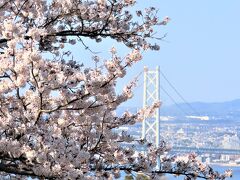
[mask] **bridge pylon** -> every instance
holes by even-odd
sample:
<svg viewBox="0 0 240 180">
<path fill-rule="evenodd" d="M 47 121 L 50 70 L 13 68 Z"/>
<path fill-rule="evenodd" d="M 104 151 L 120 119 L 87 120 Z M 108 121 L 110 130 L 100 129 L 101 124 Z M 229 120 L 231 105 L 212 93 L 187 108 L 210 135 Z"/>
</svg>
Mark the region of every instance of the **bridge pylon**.
<svg viewBox="0 0 240 180">
<path fill-rule="evenodd" d="M 144 81 L 143 102 L 143 107 L 149 106 L 153 104 L 155 102 L 160 100 L 160 69 L 158 65 L 155 70 L 149 70 L 145 65 L 144 70 Z M 156 147 L 159 147 L 160 143 L 160 108 L 157 108 L 151 117 L 144 117 L 144 119 L 142 123 L 142 139 L 145 139 L 150 142 L 155 144 Z M 157 160 L 157 165 L 156 169 L 160 170 L 160 157 L 158 157 Z"/>
</svg>

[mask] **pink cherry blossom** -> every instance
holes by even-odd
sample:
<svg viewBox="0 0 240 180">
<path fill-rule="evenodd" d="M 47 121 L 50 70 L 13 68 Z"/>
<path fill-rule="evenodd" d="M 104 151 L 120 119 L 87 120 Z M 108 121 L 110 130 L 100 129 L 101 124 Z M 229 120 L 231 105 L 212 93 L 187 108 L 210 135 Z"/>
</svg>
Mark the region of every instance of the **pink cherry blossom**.
<svg viewBox="0 0 240 180">
<path fill-rule="evenodd" d="M 165 25 L 171 20 L 167 17 L 160 21 L 154 7 L 150 7 L 132 14 L 135 10 L 136 0 L 61 0 L 0 0 L 0 142 L 0 179 L 6 178 L 25 179 L 32 177 L 40 179 L 103 179 L 120 178 L 121 171 L 132 172 L 142 172 L 154 180 L 164 173 L 187 175 L 192 178 L 199 177 L 211 179 L 223 179 L 231 175 L 231 171 L 227 171 L 222 176 L 197 160 L 194 154 L 184 158 L 170 157 L 165 155 L 170 148 L 164 141 L 158 148 L 142 139 L 134 139 L 128 132 L 116 133 L 115 129 L 125 125 L 132 125 L 153 113 L 162 103 L 157 102 L 150 106 L 142 109 L 135 113 L 126 112 L 121 115 L 116 115 L 116 109 L 124 102 L 130 99 L 133 95 L 133 91 L 137 84 L 137 78 L 125 86 L 120 94 L 115 91 L 117 80 L 124 77 L 133 64 L 142 60 L 142 52 L 146 50 L 159 50 L 160 46 L 156 43 L 155 32 L 156 26 Z M 95 67 L 85 67 L 79 60 L 66 50 L 69 45 L 88 49 L 84 43 L 85 37 L 100 43 L 103 38 L 110 38 L 129 47 L 131 51 L 121 58 L 114 47 L 110 51 L 111 55 L 107 60 L 103 60 L 99 57 L 94 55 Z M 146 154 L 137 151 L 135 145 L 131 148 L 122 146 L 124 143 L 137 144 L 147 147 Z M 162 169 L 156 170 L 156 158 L 161 155 Z"/>
</svg>

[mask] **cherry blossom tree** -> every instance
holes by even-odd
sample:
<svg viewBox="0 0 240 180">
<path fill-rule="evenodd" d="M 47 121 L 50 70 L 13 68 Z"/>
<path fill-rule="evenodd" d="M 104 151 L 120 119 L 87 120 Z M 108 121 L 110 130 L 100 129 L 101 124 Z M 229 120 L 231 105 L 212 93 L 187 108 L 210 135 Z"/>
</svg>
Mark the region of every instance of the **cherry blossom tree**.
<svg viewBox="0 0 240 180">
<path fill-rule="evenodd" d="M 197 160 L 195 155 L 191 154 L 182 159 L 174 156 L 165 156 L 164 154 L 169 148 L 164 141 L 158 149 L 143 140 L 135 140 L 126 133 L 118 134 L 113 130 L 123 125 L 131 125 L 142 120 L 144 116 L 150 115 L 154 110 L 160 106 L 158 102 L 133 114 L 126 112 L 121 116 L 117 116 L 115 111 L 118 106 L 132 97 L 132 92 L 136 84 L 136 79 L 125 86 L 120 94 L 115 93 L 115 88 L 117 80 L 124 77 L 128 68 L 142 59 L 142 51 L 151 50 L 160 50 L 159 45 L 155 44 L 159 38 L 154 37 L 155 27 L 166 25 L 169 20 L 168 16 L 162 20 L 157 17 L 157 10 L 153 7 L 147 8 L 143 11 L 139 10 L 135 11 L 131 8 L 136 4 L 135 0 L 48 0 L 0 0 L 0 141 L 0 174 L 2 178 L 11 179 L 24 179 L 30 177 L 41 179 L 106 179 L 119 178 L 122 170 L 127 173 L 142 172 L 154 179 L 166 173 L 186 176 L 187 180 L 199 177 L 207 179 L 223 179 L 232 173 L 228 171 L 221 175 Z M 114 46 L 110 51 L 110 58 L 98 66 L 92 68 L 83 66 L 77 59 L 70 58 L 71 52 L 65 51 L 65 47 L 69 44 L 85 48 L 84 37 L 100 43 L 103 38 L 110 38 L 129 47 L 129 53 L 123 58 L 119 57 Z M 134 142 L 149 146 L 146 154 L 136 151 L 134 147 L 122 147 L 121 142 Z M 161 169 L 156 169 L 156 158 L 161 155 Z M 100 57 L 94 56 L 93 60 L 97 63 Z"/>
</svg>

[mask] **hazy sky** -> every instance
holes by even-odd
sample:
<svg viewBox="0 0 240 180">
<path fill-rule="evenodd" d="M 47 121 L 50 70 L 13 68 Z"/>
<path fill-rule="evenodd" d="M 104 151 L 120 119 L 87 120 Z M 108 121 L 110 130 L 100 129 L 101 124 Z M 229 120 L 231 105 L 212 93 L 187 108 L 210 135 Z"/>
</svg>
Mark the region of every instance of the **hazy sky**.
<svg viewBox="0 0 240 180">
<path fill-rule="evenodd" d="M 159 35 L 168 34 L 164 41 L 160 41 L 161 49 L 159 52 L 151 52 L 145 53 L 143 61 L 128 71 L 129 73 L 127 77 L 119 82 L 118 91 L 122 84 L 129 81 L 142 70 L 144 65 L 155 68 L 158 64 L 169 80 L 178 90 L 182 94 L 184 98 L 190 102 L 196 101 L 211 102 L 225 101 L 240 98 L 240 9 L 240 0 L 164 0 L 139 0 L 137 5 L 143 8 L 146 6 L 156 6 L 159 10 L 159 17 L 163 18 L 168 15 L 172 21 L 165 27 L 158 28 Z M 121 53 L 127 53 L 127 49 L 115 42 L 108 41 L 98 45 L 87 40 L 87 43 L 92 50 L 102 52 L 98 55 L 106 56 L 106 52 L 113 44 L 118 48 Z M 135 91 L 136 95 L 127 105 L 142 105 L 142 92 L 143 86 L 139 86 Z M 170 88 L 162 78 L 161 84 L 177 102 L 182 102 Z M 166 104 L 172 103 L 170 99 L 161 91 L 162 101 Z M 86 58 L 90 53 L 85 53 L 81 58 Z M 143 83 L 141 77 L 139 84 Z"/>
</svg>

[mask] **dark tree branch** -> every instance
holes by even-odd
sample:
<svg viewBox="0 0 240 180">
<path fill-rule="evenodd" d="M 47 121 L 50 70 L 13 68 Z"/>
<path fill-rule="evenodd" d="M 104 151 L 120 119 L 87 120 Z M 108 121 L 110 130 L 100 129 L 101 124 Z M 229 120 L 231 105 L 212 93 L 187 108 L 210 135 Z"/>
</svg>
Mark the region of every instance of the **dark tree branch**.
<svg viewBox="0 0 240 180">
<path fill-rule="evenodd" d="M 200 178 L 205 179 L 210 179 L 210 177 L 205 176 L 194 173 L 183 172 L 177 171 L 167 171 L 161 170 L 157 170 L 155 171 L 150 172 L 148 173 L 155 174 L 167 174 L 180 175 L 193 177 L 198 178 L 196 177 Z M 142 172 L 143 168 L 142 168 L 138 166 L 139 167 L 134 167 L 134 165 L 124 166 L 125 165 L 121 166 L 112 166 L 104 168 L 101 170 L 107 171 L 111 171 L 115 169 L 118 169 L 122 171 L 127 171 Z M 97 169 L 94 167 L 92 167 L 91 170 L 94 171 Z"/>
<path fill-rule="evenodd" d="M 6 172 L 4 173 L 14 174 L 26 176 L 35 177 L 42 179 L 43 178 L 51 180 L 58 178 L 53 176 L 45 177 L 39 176 L 35 174 L 32 170 L 24 169 L 20 168 L 18 165 L 14 164 L 10 164 L 0 163 L 0 172 Z"/>
</svg>

